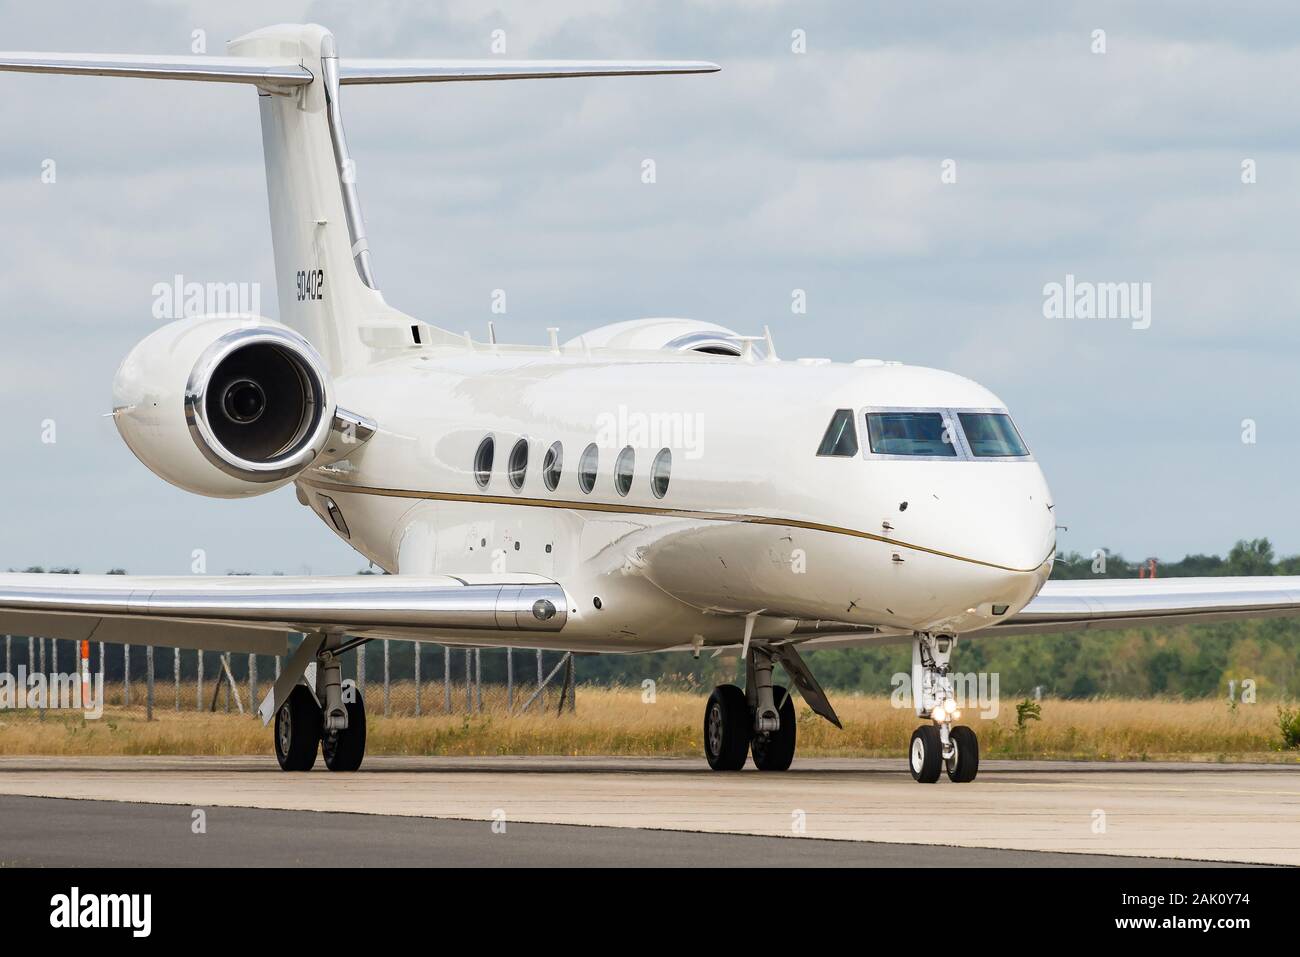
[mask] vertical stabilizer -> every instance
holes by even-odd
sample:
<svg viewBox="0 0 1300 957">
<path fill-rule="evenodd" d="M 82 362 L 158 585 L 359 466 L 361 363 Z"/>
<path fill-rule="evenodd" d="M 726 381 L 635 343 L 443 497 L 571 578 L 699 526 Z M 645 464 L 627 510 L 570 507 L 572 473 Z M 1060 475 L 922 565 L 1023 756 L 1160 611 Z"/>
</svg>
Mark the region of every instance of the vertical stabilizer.
<svg viewBox="0 0 1300 957">
<path fill-rule="evenodd" d="M 229 52 L 236 57 L 298 60 L 314 77 L 310 83 L 280 92 L 258 89 L 280 319 L 312 342 L 337 376 L 353 370 L 370 359 L 371 345 L 396 345 L 409 331 L 409 318 L 387 306 L 374 284 L 353 171 L 344 136 L 338 99 L 338 63 L 333 34 L 318 25 L 281 25 L 256 31 L 230 43 Z"/>
</svg>

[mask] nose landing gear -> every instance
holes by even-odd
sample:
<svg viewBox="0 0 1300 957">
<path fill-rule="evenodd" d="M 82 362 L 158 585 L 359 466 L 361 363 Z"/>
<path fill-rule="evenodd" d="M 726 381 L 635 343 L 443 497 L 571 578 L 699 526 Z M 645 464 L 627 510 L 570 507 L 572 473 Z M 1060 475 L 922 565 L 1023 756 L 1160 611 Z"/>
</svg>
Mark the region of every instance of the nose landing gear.
<svg viewBox="0 0 1300 957">
<path fill-rule="evenodd" d="M 943 770 L 954 784 L 970 782 L 977 776 L 979 762 L 979 748 L 976 733 L 968 726 L 954 726 L 952 722 L 960 717 L 950 673 L 950 656 L 956 641 L 955 636 L 920 633 L 913 638 L 912 688 L 917 717 L 933 719 L 934 724 L 919 726 L 913 733 L 909 749 L 909 769 L 914 779 L 921 783 L 935 783 Z"/>
</svg>

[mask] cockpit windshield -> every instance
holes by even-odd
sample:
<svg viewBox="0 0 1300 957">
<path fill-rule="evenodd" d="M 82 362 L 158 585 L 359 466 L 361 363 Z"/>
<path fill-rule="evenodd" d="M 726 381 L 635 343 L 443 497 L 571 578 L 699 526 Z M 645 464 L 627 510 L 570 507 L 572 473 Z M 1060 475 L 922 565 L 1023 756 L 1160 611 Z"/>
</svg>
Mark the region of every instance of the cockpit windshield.
<svg viewBox="0 0 1300 957">
<path fill-rule="evenodd" d="M 868 458 L 923 458 L 968 461 L 989 461 L 1032 458 L 1030 452 L 1008 413 L 1001 408 L 969 409 L 934 407 L 875 407 L 863 409 L 866 442 L 862 453 Z M 841 451 L 828 452 L 824 449 L 818 454 L 846 454 Z M 838 417 L 831 426 L 840 424 Z"/>
<path fill-rule="evenodd" d="M 1029 452 L 1009 416 L 1003 413 L 959 412 L 958 416 L 972 455 L 976 457 L 1012 457 L 1027 456 Z"/>
<path fill-rule="evenodd" d="M 958 453 L 951 425 L 942 412 L 868 412 L 866 418 L 871 452 L 880 455 L 897 455 L 957 457 Z"/>
</svg>

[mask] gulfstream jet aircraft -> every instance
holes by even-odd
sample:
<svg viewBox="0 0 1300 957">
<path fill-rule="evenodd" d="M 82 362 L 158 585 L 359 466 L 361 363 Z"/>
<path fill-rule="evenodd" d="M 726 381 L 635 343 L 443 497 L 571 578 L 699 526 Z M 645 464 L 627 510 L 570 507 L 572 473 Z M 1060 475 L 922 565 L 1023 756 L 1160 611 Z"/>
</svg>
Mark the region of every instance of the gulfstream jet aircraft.
<svg viewBox="0 0 1300 957">
<path fill-rule="evenodd" d="M 0 53 L 0 70 L 236 83 L 252 86 L 260 109 L 280 316 L 218 315 L 176 321 L 147 335 L 122 362 L 113 384 L 113 415 L 124 442 L 158 476 L 199 496 L 252 497 L 293 482 L 299 503 L 389 576 L 328 578 L 0 575 L 0 632 L 284 655 L 292 633 L 305 634 L 261 708 L 284 770 L 309 770 L 320 752 L 331 771 L 357 770 L 365 749 L 364 701 L 340 680 L 340 656 L 375 638 L 616 653 L 674 650 L 740 654 L 747 681 L 715 688 L 704 709 L 704 753 L 714 770 L 787 770 L 796 748 L 792 694 L 772 681 L 778 662 L 817 715 L 840 722 L 802 654 L 808 648 L 910 641 L 917 727 L 907 761 L 918 782 L 974 780 L 980 759 L 975 731 L 959 722 L 950 661 L 959 640 L 1000 634 L 1300 614 L 1300 578 L 1048 582 L 1056 550 L 1053 496 L 1005 406 L 992 392 L 957 374 L 879 361 L 779 360 L 770 336 L 744 336 L 712 323 L 660 318 L 614 324 L 540 347 L 479 342 L 404 314 L 386 303 L 376 284 L 342 121 L 343 85 L 698 73 L 719 69 L 707 62 L 347 60 L 320 25 L 280 25 L 234 40 L 225 58 Z M 697 417 L 706 427 L 692 446 L 633 427 L 622 437 L 607 421 L 622 410 L 629 417 Z"/>
</svg>

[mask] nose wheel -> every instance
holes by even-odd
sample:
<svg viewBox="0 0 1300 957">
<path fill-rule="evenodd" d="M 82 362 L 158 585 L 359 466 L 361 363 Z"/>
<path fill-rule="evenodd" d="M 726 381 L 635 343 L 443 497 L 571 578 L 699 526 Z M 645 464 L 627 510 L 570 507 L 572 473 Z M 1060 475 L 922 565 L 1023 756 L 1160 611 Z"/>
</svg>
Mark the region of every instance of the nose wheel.
<svg viewBox="0 0 1300 957">
<path fill-rule="evenodd" d="M 974 780 L 977 774 L 979 765 L 979 748 L 976 733 L 968 726 L 959 726 L 951 729 L 950 740 L 952 747 L 952 756 L 944 760 L 945 770 L 950 780 L 955 783 L 966 783 Z"/>
<path fill-rule="evenodd" d="M 909 769 L 914 780 L 920 783 L 937 783 L 942 771 L 954 783 L 966 783 L 972 781 L 977 775 L 979 763 L 979 751 L 977 735 L 971 728 L 964 726 L 952 727 L 948 734 L 948 748 L 944 747 L 942 726 L 931 724 L 918 727 L 913 733 L 909 749 Z"/>
</svg>

